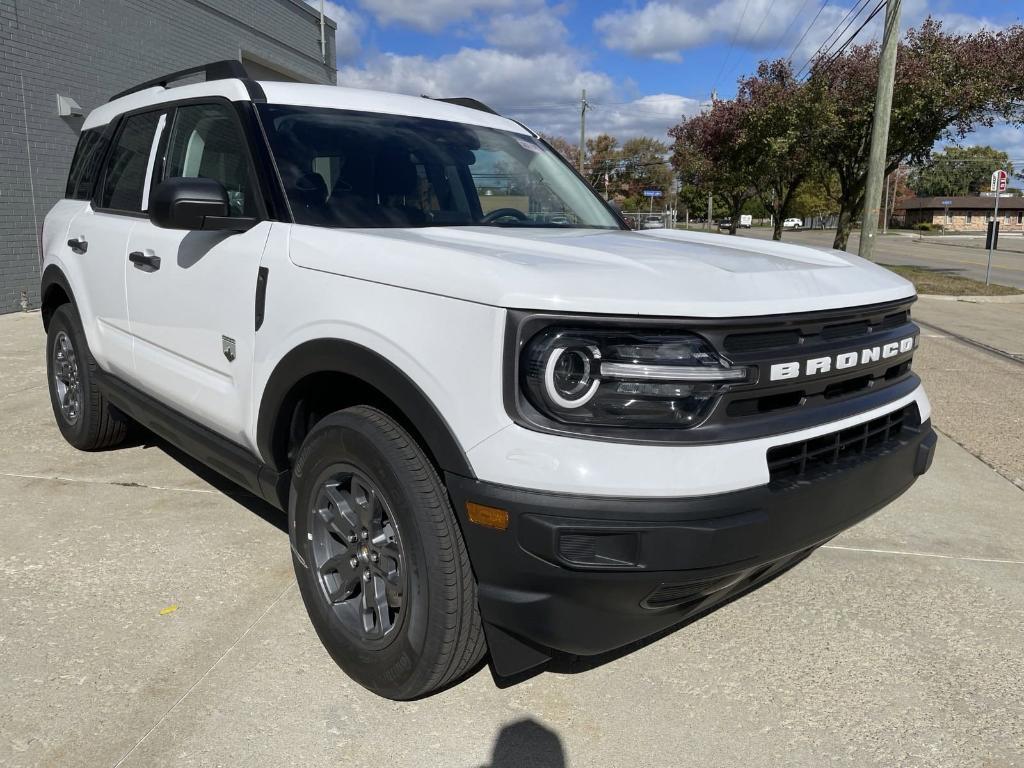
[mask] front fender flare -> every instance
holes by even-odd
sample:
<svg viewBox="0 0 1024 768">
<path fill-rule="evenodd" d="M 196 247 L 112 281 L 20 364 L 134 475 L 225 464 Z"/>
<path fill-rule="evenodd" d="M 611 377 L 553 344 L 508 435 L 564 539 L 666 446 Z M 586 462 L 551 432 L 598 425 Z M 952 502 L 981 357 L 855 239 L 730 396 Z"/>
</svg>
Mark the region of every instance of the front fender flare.
<svg viewBox="0 0 1024 768">
<path fill-rule="evenodd" d="M 285 470 L 279 463 L 278 446 L 274 445 L 278 416 L 288 394 L 296 384 L 309 375 L 326 372 L 343 374 L 360 380 L 373 387 L 393 403 L 424 440 L 427 448 L 443 470 L 467 477 L 475 477 L 465 452 L 441 413 L 413 380 L 395 365 L 375 351 L 349 341 L 325 338 L 304 342 L 289 352 L 277 363 L 264 389 L 259 407 L 256 436 L 257 446 L 263 459 L 278 472 Z"/>
</svg>

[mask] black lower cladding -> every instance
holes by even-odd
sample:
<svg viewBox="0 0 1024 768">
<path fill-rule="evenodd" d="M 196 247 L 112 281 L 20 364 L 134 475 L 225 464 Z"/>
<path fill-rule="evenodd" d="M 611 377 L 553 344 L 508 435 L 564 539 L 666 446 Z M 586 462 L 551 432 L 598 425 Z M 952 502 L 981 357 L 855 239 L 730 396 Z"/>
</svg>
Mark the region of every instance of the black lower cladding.
<svg viewBox="0 0 1024 768">
<path fill-rule="evenodd" d="M 710 496 L 668 499 L 595 497 L 528 491 L 448 474 L 448 487 L 460 518 L 479 586 L 480 607 L 490 638 L 501 635 L 501 648 L 514 648 L 493 660 L 499 673 L 511 675 L 543 660 L 546 648 L 583 656 L 603 653 L 642 639 L 699 614 L 767 580 L 801 559 L 811 550 L 891 502 L 929 468 L 937 437 L 928 421 L 920 423 L 915 405 L 899 429 L 866 450 L 836 456 L 835 461 L 807 466 L 800 476 L 776 479 L 763 486 Z M 510 524 L 504 532 L 469 523 L 465 505 L 469 501 L 508 510 Z M 515 640 L 523 641 L 521 658 L 515 658 Z"/>
</svg>

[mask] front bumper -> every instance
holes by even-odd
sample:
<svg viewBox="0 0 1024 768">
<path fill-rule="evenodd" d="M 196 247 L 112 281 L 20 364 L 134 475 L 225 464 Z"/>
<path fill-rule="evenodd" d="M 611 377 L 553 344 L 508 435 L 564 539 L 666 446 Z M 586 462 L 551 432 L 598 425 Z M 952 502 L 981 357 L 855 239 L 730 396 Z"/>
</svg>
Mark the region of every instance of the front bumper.
<svg viewBox="0 0 1024 768">
<path fill-rule="evenodd" d="M 823 543 L 894 500 L 929 468 L 937 439 L 929 420 L 910 426 L 873 453 L 838 460 L 797 479 L 781 480 L 739 491 L 687 498 L 631 498 L 570 495 L 501 486 L 449 474 L 446 478 L 479 585 L 480 608 L 497 673 L 513 675 L 544 661 L 552 650 L 581 655 L 595 655 L 635 642 L 711 609 L 771 579 Z M 509 527 L 502 532 L 468 522 L 467 501 L 509 511 Z"/>
</svg>

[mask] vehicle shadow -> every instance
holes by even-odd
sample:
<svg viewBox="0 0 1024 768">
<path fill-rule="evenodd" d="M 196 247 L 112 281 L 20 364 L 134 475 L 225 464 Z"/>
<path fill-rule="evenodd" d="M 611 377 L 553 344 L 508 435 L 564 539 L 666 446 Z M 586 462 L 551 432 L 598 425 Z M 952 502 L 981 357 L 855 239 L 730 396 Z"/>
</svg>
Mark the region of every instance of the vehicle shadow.
<svg viewBox="0 0 1024 768">
<path fill-rule="evenodd" d="M 557 733 L 532 719 L 525 719 L 503 727 L 495 740 L 490 763 L 479 768 L 566 768 L 566 757 L 561 740 Z"/>
<path fill-rule="evenodd" d="M 119 448 L 137 447 L 146 450 L 156 449 L 165 454 L 221 493 L 235 501 L 266 522 L 274 526 L 283 533 L 287 534 L 287 514 L 221 475 L 157 435 L 142 428 L 137 428 Z"/>
</svg>

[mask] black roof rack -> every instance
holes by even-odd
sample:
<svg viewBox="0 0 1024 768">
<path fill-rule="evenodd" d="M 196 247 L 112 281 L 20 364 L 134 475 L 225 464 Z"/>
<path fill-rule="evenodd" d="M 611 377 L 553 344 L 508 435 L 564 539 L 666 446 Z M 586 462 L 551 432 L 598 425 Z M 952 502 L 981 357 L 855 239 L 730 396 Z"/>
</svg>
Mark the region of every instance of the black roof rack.
<svg viewBox="0 0 1024 768">
<path fill-rule="evenodd" d="M 453 97 L 451 98 L 438 98 L 433 100 L 448 103 L 500 116 L 500 114 L 490 107 L 475 99 L 467 97 Z"/>
<path fill-rule="evenodd" d="M 174 72 L 139 84 L 118 93 L 111 97 L 109 102 L 143 90 L 155 87 L 167 87 L 168 83 L 183 79 L 200 73 L 204 74 L 207 82 L 226 79 L 242 79 L 252 99 L 264 101 L 265 97 L 259 85 L 252 81 L 244 65 L 239 60 L 222 60 Z"/>
</svg>

